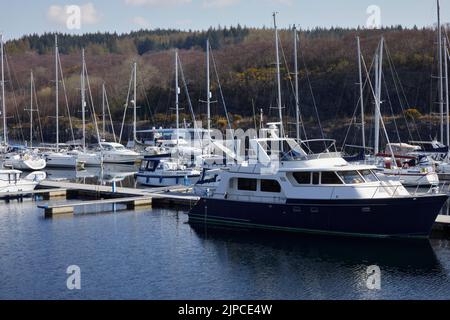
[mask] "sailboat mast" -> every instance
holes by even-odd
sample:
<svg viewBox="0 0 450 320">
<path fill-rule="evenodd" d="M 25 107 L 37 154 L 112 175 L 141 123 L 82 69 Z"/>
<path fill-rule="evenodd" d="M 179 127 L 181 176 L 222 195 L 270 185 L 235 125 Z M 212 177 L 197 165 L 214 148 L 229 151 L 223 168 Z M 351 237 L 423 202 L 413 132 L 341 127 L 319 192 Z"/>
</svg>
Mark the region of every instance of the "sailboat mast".
<svg viewBox="0 0 450 320">
<path fill-rule="evenodd" d="M 279 48 L 279 41 L 278 30 L 276 21 L 276 17 L 277 13 L 273 13 L 274 25 L 275 32 L 276 52 L 276 62 L 277 76 L 278 98 L 278 104 L 280 123 L 280 137 L 284 137 L 283 118 L 282 110 L 281 83 L 280 61 Z"/>
<path fill-rule="evenodd" d="M 207 72 L 207 124 L 208 136 L 210 135 L 211 125 L 211 101 L 210 80 L 210 44 L 209 39 L 207 39 L 206 48 L 207 46 L 206 52 Z"/>
<path fill-rule="evenodd" d="M 5 91 L 5 85 L 4 64 L 4 47 L 3 34 L 0 34 L 0 43 L 1 49 L 0 47 L 1 55 L 1 76 L 2 96 L 2 103 L 3 123 L 3 142 L 6 147 L 7 143 L 7 129 L 6 112 Z"/>
<path fill-rule="evenodd" d="M 440 2 L 441 1 L 437 0 L 437 4 L 438 26 L 438 46 L 439 54 L 438 52 L 439 66 L 439 108 L 441 123 L 440 129 L 441 137 L 441 141 L 443 144 L 444 140 L 444 110 L 443 106 L 444 102 L 443 93 L 443 62 L 442 49 L 443 51 L 442 44 L 442 32 L 440 12 Z M 449 141 L 447 141 L 448 145 Z"/>
<path fill-rule="evenodd" d="M 55 87 L 55 96 L 56 116 L 56 152 L 59 152 L 59 73 L 59 66 L 58 57 L 59 53 L 58 44 L 58 39 L 56 34 L 55 37 Z"/>
<path fill-rule="evenodd" d="M 86 127 L 85 120 L 86 122 L 85 116 L 86 100 L 85 93 L 86 95 L 85 74 L 85 51 L 86 50 L 82 49 L 82 63 L 81 84 L 81 88 L 82 108 L 82 146 L 83 152 L 86 152 Z"/>
<path fill-rule="evenodd" d="M 296 26 L 294 24 L 293 32 L 294 30 L 294 64 L 295 72 L 294 70 L 295 80 L 295 91 L 296 113 L 296 129 L 297 141 L 299 142 L 301 137 L 300 136 L 300 113 L 299 92 L 299 85 L 298 58 L 298 34 Z"/>
<path fill-rule="evenodd" d="M 376 89 L 376 99 L 375 104 L 376 102 L 375 115 L 375 156 L 379 153 L 380 132 L 381 112 L 381 94 L 382 74 L 383 54 L 384 42 L 384 38 L 382 38 L 380 43 L 379 50 L 376 55 L 375 60 L 375 67 Z"/>
<path fill-rule="evenodd" d="M 33 111 L 34 113 L 33 106 L 33 86 L 34 82 L 33 71 L 31 71 L 30 76 L 30 148 L 34 147 L 33 146 Z"/>
<path fill-rule="evenodd" d="M 447 43 L 447 39 L 445 36 L 443 40 L 444 48 L 444 60 L 445 80 L 445 89 L 446 95 L 445 99 L 446 107 L 446 127 L 447 133 L 446 131 L 447 139 L 447 145 L 450 145 L 450 123 L 449 102 L 449 91 L 448 70 L 448 59 L 447 52 L 448 54 Z"/>
<path fill-rule="evenodd" d="M 137 140 L 137 64 L 135 61 L 134 66 L 134 115 L 133 130 L 133 134 L 134 142 L 138 141 Z"/>
<path fill-rule="evenodd" d="M 106 139 L 106 118 L 105 101 L 105 83 L 103 83 L 102 86 L 102 114 L 103 120 L 102 118 L 103 124 L 103 139 L 107 140 Z"/>
<path fill-rule="evenodd" d="M 365 150 L 366 149 L 365 128 L 365 123 L 364 102 L 364 97 L 362 75 L 362 59 L 361 52 L 360 39 L 358 35 L 357 40 L 358 59 L 359 77 L 360 96 L 361 116 L 361 121 L 362 141 L 363 149 Z"/>
<path fill-rule="evenodd" d="M 178 60 L 178 50 L 175 50 L 175 94 L 176 104 L 175 102 L 176 108 L 176 138 L 178 144 L 179 136 L 179 90 L 180 92 L 179 87 Z"/>
</svg>

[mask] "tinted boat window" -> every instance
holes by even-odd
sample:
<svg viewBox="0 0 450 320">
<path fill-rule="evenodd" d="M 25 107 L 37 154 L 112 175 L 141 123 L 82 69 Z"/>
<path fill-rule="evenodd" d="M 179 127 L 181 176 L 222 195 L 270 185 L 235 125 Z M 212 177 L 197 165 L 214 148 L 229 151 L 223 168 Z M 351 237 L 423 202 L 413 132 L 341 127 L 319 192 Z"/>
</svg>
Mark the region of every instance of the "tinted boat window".
<svg viewBox="0 0 450 320">
<path fill-rule="evenodd" d="M 370 170 L 364 170 L 359 173 L 364 177 L 367 182 L 377 182 L 378 180 L 377 176 Z"/>
<path fill-rule="evenodd" d="M 281 187 L 277 180 L 261 180 L 261 191 L 263 192 L 280 193 L 281 191 Z"/>
<path fill-rule="evenodd" d="M 337 176 L 335 172 L 322 172 L 321 181 L 322 184 L 335 185 L 339 184 L 343 184 L 339 177 Z"/>
<path fill-rule="evenodd" d="M 342 172 L 338 172 L 338 174 L 346 184 L 357 184 L 364 183 L 364 181 L 363 179 L 357 171 L 344 171 Z"/>
<path fill-rule="evenodd" d="M 239 179 L 238 180 L 238 190 L 249 191 L 256 191 L 257 189 L 257 180 L 253 179 L 247 179 L 241 178 Z"/>
<path fill-rule="evenodd" d="M 293 175 L 298 184 L 306 185 L 307 184 L 309 185 L 311 182 L 311 173 L 309 172 L 295 172 Z"/>
<path fill-rule="evenodd" d="M 314 185 L 318 185 L 320 182 L 320 173 L 318 172 L 313 172 L 313 183 Z"/>
</svg>

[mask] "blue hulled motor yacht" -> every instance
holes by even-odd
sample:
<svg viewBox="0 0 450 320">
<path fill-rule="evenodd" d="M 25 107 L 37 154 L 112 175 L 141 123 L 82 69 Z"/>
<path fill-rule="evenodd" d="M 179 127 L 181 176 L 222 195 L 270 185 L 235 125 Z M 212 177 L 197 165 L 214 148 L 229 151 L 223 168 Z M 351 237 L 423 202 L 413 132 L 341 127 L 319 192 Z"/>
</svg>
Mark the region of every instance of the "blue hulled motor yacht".
<svg viewBox="0 0 450 320">
<path fill-rule="evenodd" d="M 205 171 L 203 177 L 194 188 L 201 199 L 189 213 L 190 223 L 203 223 L 251 228 L 361 236 L 384 237 L 428 237 L 435 221 L 448 196 L 431 189 L 428 193 L 412 194 L 397 180 L 381 181 L 375 173 L 376 166 L 362 165 L 351 165 L 343 159 L 340 153 L 335 152 L 335 143 L 324 145 L 325 151 L 313 153 L 309 147 L 309 142 L 297 143 L 294 139 L 277 138 L 273 139 L 254 139 L 250 141 L 251 154 L 256 158 L 232 166 L 211 171 Z"/>
</svg>

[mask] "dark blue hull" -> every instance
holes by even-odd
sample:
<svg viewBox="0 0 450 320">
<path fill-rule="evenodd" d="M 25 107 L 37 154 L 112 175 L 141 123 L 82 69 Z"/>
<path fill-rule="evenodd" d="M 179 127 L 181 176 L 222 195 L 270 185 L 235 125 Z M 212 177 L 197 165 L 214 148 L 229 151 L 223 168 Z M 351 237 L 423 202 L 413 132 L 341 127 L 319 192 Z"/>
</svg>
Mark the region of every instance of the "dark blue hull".
<svg viewBox="0 0 450 320">
<path fill-rule="evenodd" d="M 377 199 L 363 200 L 288 200 L 286 204 L 275 204 L 255 203 L 213 199 L 201 199 L 189 214 L 190 221 L 220 225 L 230 225 L 240 227 L 270 229 L 299 232 L 326 233 L 360 236 L 387 237 L 428 237 L 434 223 L 448 196 L 444 195 L 431 195 L 414 198 Z"/>
</svg>

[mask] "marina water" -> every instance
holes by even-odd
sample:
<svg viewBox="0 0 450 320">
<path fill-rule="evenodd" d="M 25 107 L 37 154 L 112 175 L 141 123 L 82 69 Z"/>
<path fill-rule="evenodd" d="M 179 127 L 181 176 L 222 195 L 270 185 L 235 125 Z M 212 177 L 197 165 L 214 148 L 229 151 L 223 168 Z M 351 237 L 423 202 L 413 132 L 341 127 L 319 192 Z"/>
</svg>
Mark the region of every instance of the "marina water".
<svg viewBox="0 0 450 320">
<path fill-rule="evenodd" d="M 78 209 L 76 215 L 46 220 L 30 199 L 22 203 L 15 201 L 2 205 L 0 216 L 0 299 L 448 299 L 450 295 L 450 241 L 441 239 L 421 240 L 390 240 L 331 237 L 221 229 L 189 224 L 185 211 L 153 209 L 111 212 L 111 205 Z M 68 290 L 66 269 L 73 265 L 79 266 L 81 271 L 81 290 Z M 369 290 L 367 284 L 367 268 L 372 265 L 379 266 L 381 271 L 381 290 Z"/>
</svg>

